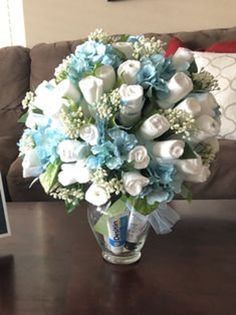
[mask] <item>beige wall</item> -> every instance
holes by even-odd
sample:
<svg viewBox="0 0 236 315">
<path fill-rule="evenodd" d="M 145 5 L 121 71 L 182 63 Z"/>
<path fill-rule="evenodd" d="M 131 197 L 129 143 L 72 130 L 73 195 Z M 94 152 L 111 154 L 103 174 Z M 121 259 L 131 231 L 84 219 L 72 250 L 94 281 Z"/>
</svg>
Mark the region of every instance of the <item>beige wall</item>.
<svg viewBox="0 0 236 315">
<path fill-rule="evenodd" d="M 236 10 L 236 0 L 124 0 L 109 2 L 106 0 L 24 0 L 24 8 L 27 46 L 31 47 L 35 44 L 41 42 L 52 42 L 60 40 L 64 40 L 77 39 L 86 36 L 97 27 L 102 28 L 110 33 L 139 33 L 151 31 L 156 32 L 167 32 L 187 30 L 194 30 L 211 28 L 236 26 L 235 14 Z"/>
</svg>

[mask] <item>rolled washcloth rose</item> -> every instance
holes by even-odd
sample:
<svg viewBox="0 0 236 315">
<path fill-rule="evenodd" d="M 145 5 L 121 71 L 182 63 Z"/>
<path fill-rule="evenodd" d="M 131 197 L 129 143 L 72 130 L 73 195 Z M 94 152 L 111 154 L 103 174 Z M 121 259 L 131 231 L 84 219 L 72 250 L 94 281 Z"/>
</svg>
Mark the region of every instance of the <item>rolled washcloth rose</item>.
<svg viewBox="0 0 236 315">
<path fill-rule="evenodd" d="M 141 111 L 144 103 L 143 96 L 143 88 L 139 85 L 132 85 L 122 84 L 119 90 L 120 97 L 123 104 L 122 109 L 121 107 L 119 118 L 121 123 L 126 126 L 129 126 L 133 124 L 137 121 L 138 121 L 141 115 Z"/>
<path fill-rule="evenodd" d="M 181 47 L 179 48 L 178 48 L 174 55 L 172 57 L 172 61 L 176 70 L 179 71 L 183 70 L 182 71 L 186 68 L 186 63 L 188 67 L 191 63 L 192 63 L 194 59 L 194 55 L 192 51 L 186 48 Z"/>
<path fill-rule="evenodd" d="M 132 43 L 126 42 L 115 42 L 117 43 L 113 43 L 112 46 L 116 49 L 123 53 L 127 59 L 132 59 L 133 50 L 133 46 Z"/>
<path fill-rule="evenodd" d="M 184 151 L 185 142 L 181 140 L 165 140 L 167 141 L 153 142 L 153 147 L 152 149 L 153 153 L 156 157 L 160 157 L 160 158 L 169 160 L 170 159 L 177 159 L 183 155 Z"/>
<path fill-rule="evenodd" d="M 103 87 L 103 80 L 95 77 L 96 76 L 87 76 L 79 81 L 79 86 L 85 100 L 89 105 L 91 105 L 97 102 L 98 102 L 102 95 L 104 90 Z"/>
<path fill-rule="evenodd" d="M 79 132 L 80 136 L 80 138 L 90 145 L 94 145 L 97 144 L 99 136 L 99 132 L 97 126 L 93 124 L 89 124 L 80 128 Z"/>
<path fill-rule="evenodd" d="M 167 119 L 163 116 L 159 114 L 154 114 L 144 121 L 139 130 L 139 136 L 145 140 L 152 140 L 160 136 L 166 132 L 170 127 L 170 125 Z"/>
<path fill-rule="evenodd" d="M 197 118 L 196 121 L 197 130 L 191 137 L 192 141 L 197 142 L 204 141 L 207 139 L 215 136 L 218 135 L 218 134 L 220 130 L 220 123 L 211 117 L 212 116 L 206 115 L 204 114 Z"/>
<path fill-rule="evenodd" d="M 88 168 L 86 166 L 84 161 L 79 161 L 75 163 L 66 164 L 62 164 L 61 169 L 61 170 L 58 175 L 58 180 L 63 186 L 67 186 L 79 182 L 77 183 L 83 184 L 89 182 L 90 178 L 90 172 Z"/>
<path fill-rule="evenodd" d="M 211 173 L 209 169 L 209 166 L 203 165 L 201 169 L 197 174 L 187 175 L 185 178 L 186 181 L 197 183 L 202 183 L 206 181 L 209 177 Z"/>
<path fill-rule="evenodd" d="M 129 152 L 128 157 L 128 162 L 134 162 L 134 168 L 137 169 L 143 169 L 147 167 L 150 161 L 150 158 L 148 154 L 147 150 L 144 146 L 140 145 L 138 146 L 136 146 Z"/>
<path fill-rule="evenodd" d="M 143 188 L 149 184 L 149 179 L 146 177 L 145 177 L 138 172 L 127 172 L 122 175 L 123 182 L 124 188 L 126 192 L 127 192 L 132 196 L 138 196 L 141 192 Z"/>
<path fill-rule="evenodd" d="M 159 106 L 164 109 L 172 108 L 175 104 L 176 103 L 185 97 L 191 92 L 193 88 L 193 84 L 192 81 L 185 73 L 181 72 L 177 72 L 168 82 L 167 84 L 169 91 L 170 92 L 168 97 L 167 98 L 163 100 L 159 100 L 158 103 Z"/>
<path fill-rule="evenodd" d="M 79 159 L 81 159 L 88 149 L 86 144 L 77 140 L 71 140 L 67 139 L 69 140 L 64 140 L 60 142 L 57 148 L 57 152 L 59 155 L 62 162 L 66 162 L 66 163 L 70 162 L 74 162 L 78 160 Z"/>
<path fill-rule="evenodd" d="M 175 164 L 177 169 L 184 175 L 193 175 L 197 174 L 201 171 L 202 167 L 203 166 L 201 157 L 198 155 L 197 154 L 197 158 L 191 159 L 181 159 L 183 160 L 178 159 L 174 161 L 174 165 Z"/>
<path fill-rule="evenodd" d="M 109 91 L 114 87 L 116 80 L 116 75 L 114 70 L 112 66 L 108 65 L 103 65 L 99 67 L 95 70 L 95 76 L 102 80 L 103 82 L 103 86 L 104 92 L 108 92 Z"/>
<path fill-rule="evenodd" d="M 196 98 L 192 97 L 187 97 L 187 98 L 178 104 L 175 108 L 176 109 L 182 110 L 190 114 L 194 117 L 195 117 L 201 113 L 201 109 L 202 109 L 201 105 Z"/>
<path fill-rule="evenodd" d="M 109 199 L 110 197 L 105 188 L 94 183 L 88 188 L 88 189 L 85 194 L 85 200 L 92 204 L 96 206 L 101 206 L 105 204 Z"/>
<path fill-rule="evenodd" d="M 215 112 L 214 110 L 219 106 L 213 94 L 209 93 L 195 93 L 197 94 L 193 94 L 193 98 L 194 96 L 200 104 L 201 106 L 201 115 L 205 114 L 211 116 L 211 117 L 215 117 Z"/>
<path fill-rule="evenodd" d="M 31 149 L 33 150 L 29 150 L 25 155 L 22 162 L 23 172 L 23 177 L 25 178 L 30 177 L 34 177 L 38 176 L 42 173 L 43 169 L 42 169 L 40 161 L 38 157 L 36 149 Z"/>
<path fill-rule="evenodd" d="M 117 74 L 118 72 L 118 77 L 121 78 L 122 82 L 124 82 L 127 84 L 131 85 L 136 83 L 137 74 L 139 71 L 141 67 L 141 63 L 139 61 L 135 60 L 128 60 L 124 62 L 118 67 Z"/>
<path fill-rule="evenodd" d="M 69 97 L 75 101 L 76 102 L 80 101 L 81 95 L 78 89 L 69 79 L 64 79 L 66 80 L 63 80 L 56 86 L 55 91 L 58 95 L 58 96 L 63 97 Z"/>
</svg>

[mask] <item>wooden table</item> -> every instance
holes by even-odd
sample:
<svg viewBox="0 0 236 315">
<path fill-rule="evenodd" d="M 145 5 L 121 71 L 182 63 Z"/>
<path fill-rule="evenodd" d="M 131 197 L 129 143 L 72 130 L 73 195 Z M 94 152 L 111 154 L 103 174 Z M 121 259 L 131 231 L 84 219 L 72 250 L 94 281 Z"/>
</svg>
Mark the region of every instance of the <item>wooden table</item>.
<svg viewBox="0 0 236 315">
<path fill-rule="evenodd" d="M 112 265 L 102 260 L 99 248 L 87 223 L 85 206 L 70 215 L 65 214 L 62 203 L 12 203 L 8 205 L 12 233 L 12 237 L 0 240 L 0 315 L 106 315 L 110 314 L 129 315 L 232 315 L 236 315 L 236 200 L 226 201 L 194 201 L 191 205 L 183 201 L 176 201 L 175 206 L 182 215 L 182 219 L 176 226 L 172 233 L 164 236 L 157 236 L 151 232 L 146 243 L 141 261 L 136 264 L 127 266 Z"/>
</svg>

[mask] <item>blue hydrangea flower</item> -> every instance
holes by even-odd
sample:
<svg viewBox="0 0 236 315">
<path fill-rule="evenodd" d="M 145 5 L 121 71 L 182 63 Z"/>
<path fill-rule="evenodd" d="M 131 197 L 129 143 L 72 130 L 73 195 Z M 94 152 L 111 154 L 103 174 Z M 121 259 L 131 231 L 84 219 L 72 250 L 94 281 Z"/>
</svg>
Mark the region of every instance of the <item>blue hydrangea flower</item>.
<svg viewBox="0 0 236 315">
<path fill-rule="evenodd" d="M 66 138 L 65 134 L 58 130 L 49 126 L 43 126 L 45 127 L 40 127 L 36 130 L 30 130 L 29 134 L 30 133 L 35 144 L 36 151 L 41 164 L 44 170 L 50 162 L 51 163 L 52 163 L 59 157 L 57 153 L 57 147 L 60 142 Z"/>
<path fill-rule="evenodd" d="M 128 37 L 127 42 L 134 43 L 139 41 L 141 37 L 144 37 L 141 35 L 134 36 L 136 35 L 132 35 Z"/>
<path fill-rule="evenodd" d="M 174 67 L 170 58 L 166 58 L 161 54 L 156 54 L 149 57 L 145 57 L 141 58 L 141 68 L 137 75 L 137 84 L 139 84 L 146 90 L 146 94 L 149 98 L 154 97 L 158 99 L 163 99 L 167 97 L 169 93 L 169 90 L 167 86 L 167 81 L 174 75 L 175 71 Z"/>
</svg>

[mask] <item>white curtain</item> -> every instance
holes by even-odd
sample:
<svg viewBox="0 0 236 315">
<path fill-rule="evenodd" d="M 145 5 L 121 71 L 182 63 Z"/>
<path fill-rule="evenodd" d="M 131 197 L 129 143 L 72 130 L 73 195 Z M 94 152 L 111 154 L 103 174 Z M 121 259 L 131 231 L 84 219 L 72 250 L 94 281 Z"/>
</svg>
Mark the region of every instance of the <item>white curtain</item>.
<svg viewBox="0 0 236 315">
<path fill-rule="evenodd" d="M 0 47 L 8 46 L 17 45 L 25 46 L 26 42 L 25 41 L 25 30 L 24 23 L 23 4 L 23 0 L 0 0 Z"/>
</svg>

